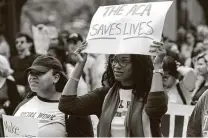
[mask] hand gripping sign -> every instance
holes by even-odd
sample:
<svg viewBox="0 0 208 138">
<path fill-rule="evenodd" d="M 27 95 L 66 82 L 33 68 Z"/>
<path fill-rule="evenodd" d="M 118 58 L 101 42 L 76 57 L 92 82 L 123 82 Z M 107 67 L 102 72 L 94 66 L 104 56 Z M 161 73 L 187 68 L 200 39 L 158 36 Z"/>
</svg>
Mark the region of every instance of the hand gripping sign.
<svg viewBox="0 0 208 138">
<path fill-rule="evenodd" d="M 150 46 L 153 41 L 160 41 L 161 39 L 162 32 L 166 14 L 172 3 L 172 1 L 168 1 L 164 2 L 159 2 L 143 3 L 131 4 L 119 5 L 103 6 L 99 7 L 92 19 L 89 31 L 87 38 L 88 43 L 88 47 L 83 51 L 89 53 L 112 54 L 137 54 L 154 55 L 154 53 L 150 53 Z"/>
</svg>

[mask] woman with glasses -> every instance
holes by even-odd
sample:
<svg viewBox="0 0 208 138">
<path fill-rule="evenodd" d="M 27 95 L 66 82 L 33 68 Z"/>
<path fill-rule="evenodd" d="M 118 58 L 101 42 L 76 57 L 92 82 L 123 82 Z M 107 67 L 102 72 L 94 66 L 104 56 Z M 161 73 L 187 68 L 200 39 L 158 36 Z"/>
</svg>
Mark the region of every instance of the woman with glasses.
<svg viewBox="0 0 208 138">
<path fill-rule="evenodd" d="M 167 112 L 167 97 L 164 92 L 162 80 L 162 76 L 163 72 L 162 67 L 162 62 L 165 54 L 163 44 L 156 41 L 151 47 L 159 54 L 154 60 L 154 67 L 150 56 L 140 55 L 131 55 L 127 54 L 115 55 L 110 55 L 108 59 L 108 64 L 102 78 L 103 87 L 95 89 L 94 91 L 82 96 L 77 96 L 77 86 L 88 56 L 80 53 L 88 45 L 84 43 L 76 50 L 77 58 L 77 63 L 74 72 L 64 88 L 59 104 L 60 111 L 72 115 L 86 116 L 93 114 L 97 115 L 99 119 L 97 130 L 97 137 L 149 137 L 154 136 L 158 137 L 162 135 L 160 131 L 160 123 L 161 117 Z"/>
</svg>

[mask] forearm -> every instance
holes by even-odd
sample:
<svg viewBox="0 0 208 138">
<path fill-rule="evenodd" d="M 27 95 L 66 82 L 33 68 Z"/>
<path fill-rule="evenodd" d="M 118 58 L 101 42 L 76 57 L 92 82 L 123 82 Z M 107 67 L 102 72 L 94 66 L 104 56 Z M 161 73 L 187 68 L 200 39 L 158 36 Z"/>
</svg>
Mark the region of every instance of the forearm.
<svg viewBox="0 0 208 138">
<path fill-rule="evenodd" d="M 63 89 L 62 95 L 77 95 L 77 90 L 79 81 L 77 81 L 74 79 L 80 80 L 80 78 L 83 72 L 83 70 L 85 63 L 77 63 L 75 66 L 74 70 L 71 75 L 71 79 L 70 77 L 66 85 L 65 86 L 64 91 Z"/>
<path fill-rule="evenodd" d="M 146 109 L 145 107 L 147 113 L 150 118 L 160 118 L 166 113 L 167 109 L 168 100 L 167 96 L 164 91 L 163 85 L 162 74 L 160 73 L 154 73 L 153 75 L 151 89 L 147 99 Z"/>
<path fill-rule="evenodd" d="M 156 92 L 161 91 L 159 92 L 164 91 L 163 85 L 162 74 L 158 73 L 154 73 L 153 75 L 151 87 L 150 92 Z"/>
<path fill-rule="evenodd" d="M 85 115 L 89 115 L 88 112 L 90 111 L 86 110 L 85 109 L 82 101 L 80 101 L 80 99 L 75 96 L 68 96 L 62 95 L 64 96 L 61 96 L 59 103 L 59 110 L 63 112 L 64 113 L 71 115 L 77 115 L 81 116 Z"/>
<path fill-rule="evenodd" d="M 85 115 L 96 114 L 96 115 L 100 113 L 101 111 L 102 106 L 104 98 L 107 93 L 109 89 L 110 88 L 106 88 L 102 87 L 82 96 L 70 95 L 62 95 L 59 101 L 59 110 L 67 114 L 72 115 L 78 115 L 83 116 Z"/>
</svg>

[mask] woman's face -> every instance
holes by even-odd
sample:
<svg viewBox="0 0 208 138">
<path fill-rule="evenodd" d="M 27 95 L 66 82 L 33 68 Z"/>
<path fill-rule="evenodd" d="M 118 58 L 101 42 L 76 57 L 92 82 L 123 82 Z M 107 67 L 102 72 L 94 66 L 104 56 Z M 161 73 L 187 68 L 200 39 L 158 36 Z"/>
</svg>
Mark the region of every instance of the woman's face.
<svg viewBox="0 0 208 138">
<path fill-rule="evenodd" d="M 77 41 L 76 45 L 73 41 L 71 42 L 69 42 L 68 45 L 68 50 L 71 54 L 72 51 L 72 53 L 76 50 L 79 45 L 81 45 L 82 42 L 81 41 Z"/>
<path fill-rule="evenodd" d="M 190 33 L 189 32 L 186 36 L 187 42 L 189 45 L 192 44 L 196 43 L 195 42 L 195 39 L 193 35 Z"/>
<path fill-rule="evenodd" d="M 125 80 L 125 82 L 130 80 L 131 82 L 132 80 L 132 73 L 133 71 L 132 66 L 131 55 L 120 54 L 122 55 L 117 55 L 113 57 L 110 59 L 110 63 L 111 63 L 114 76 L 117 81 L 124 82 Z"/>
<path fill-rule="evenodd" d="M 181 47 L 181 53 L 186 59 L 190 57 L 191 57 L 191 53 L 190 49 L 187 44 L 183 44 Z"/>
<path fill-rule="evenodd" d="M 49 71 L 45 73 L 34 71 L 36 70 L 31 70 L 28 75 L 28 81 L 30 88 L 33 92 L 38 92 L 36 93 L 43 92 L 47 92 L 47 90 L 48 90 L 52 87 L 55 80 L 53 73 L 53 70 L 49 70 Z"/>
<path fill-rule="evenodd" d="M 204 58 L 200 58 L 200 60 L 199 58 L 196 64 L 196 70 L 199 75 L 206 75 L 208 72 L 207 63 L 206 63 Z"/>
</svg>

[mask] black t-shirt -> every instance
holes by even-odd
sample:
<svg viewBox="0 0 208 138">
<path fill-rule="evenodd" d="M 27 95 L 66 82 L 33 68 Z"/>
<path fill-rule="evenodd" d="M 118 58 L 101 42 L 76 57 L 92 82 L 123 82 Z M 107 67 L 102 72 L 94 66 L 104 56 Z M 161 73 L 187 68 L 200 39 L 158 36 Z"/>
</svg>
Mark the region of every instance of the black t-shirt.
<svg viewBox="0 0 208 138">
<path fill-rule="evenodd" d="M 35 59 L 36 59 L 37 55 L 31 54 L 33 55 L 28 56 L 23 59 L 19 58 L 19 56 L 17 56 L 13 57 L 10 61 L 11 67 L 14 71 L 14 74 L 13 75 L 17 84 L 25 86 L 27 85 L 27 79 L 25 77 L 25 70 L 30 67 Z"/>
</svg>

